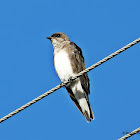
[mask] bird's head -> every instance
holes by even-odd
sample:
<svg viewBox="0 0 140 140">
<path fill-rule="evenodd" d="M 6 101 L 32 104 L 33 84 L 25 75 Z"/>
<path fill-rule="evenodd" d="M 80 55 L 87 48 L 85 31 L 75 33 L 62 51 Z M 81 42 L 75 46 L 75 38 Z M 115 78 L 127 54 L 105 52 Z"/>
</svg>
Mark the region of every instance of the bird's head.
<svg viewBox="0 0 140 140">
<path fill-rule="evenodd" d="M 51 41 L 55 49 L 55 47 L 56 47 L 65 41 L 70 41 L 67 35 L 61 32 L 57 32 L 59 33 L 55 33 L 50 37 L 45 37 Z"/>
</svg>

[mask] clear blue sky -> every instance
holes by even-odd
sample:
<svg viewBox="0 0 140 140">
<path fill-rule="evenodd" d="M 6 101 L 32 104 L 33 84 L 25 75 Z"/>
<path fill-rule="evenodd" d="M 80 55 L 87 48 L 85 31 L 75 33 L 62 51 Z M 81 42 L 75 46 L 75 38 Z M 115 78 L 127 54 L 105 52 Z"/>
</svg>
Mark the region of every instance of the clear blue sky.
<svg viewBox="0 0 140 140">
<path fill-rule="evenodd" d="M 88 67 L 134 40 L 140 37 L 140 0 L 119 0 L 115 1 L 109 0 L 86 0 L 88 1 L 74 0 L 26 0 L 22 1 L 16 0 L 4 0 L 0 2 L 0 119 L 2 117 L 59 84 L 60 81 L 55 72 L 53 64 L 53 48 L 51 42 L 45 39 L 46 36 L 49 36 L 55 32 L 65 32 L 70 38 L 74 42 L 83 49 L 83 54 L 85 58 L 86 67 Z M 16 115 L 0 124 L 0 140 L 58 140 L 73 140 L 77 139 L 82 140 L 115 140 L 123 136 L 123 133 L 129 132 L 140 126 L 140 70 L 140 43 L 88 73 L 89 75 L 91 87 L 90 86 L 91 93 L 89 97 L 92 108 L 96 119 L 88 124 L 84 118 L 71 100 L 68 94 L 64 88 L 57 91 Z M 140 140 L 140 134 L 137 134 L 129 139 L 132 140 Z"/>
</svg>

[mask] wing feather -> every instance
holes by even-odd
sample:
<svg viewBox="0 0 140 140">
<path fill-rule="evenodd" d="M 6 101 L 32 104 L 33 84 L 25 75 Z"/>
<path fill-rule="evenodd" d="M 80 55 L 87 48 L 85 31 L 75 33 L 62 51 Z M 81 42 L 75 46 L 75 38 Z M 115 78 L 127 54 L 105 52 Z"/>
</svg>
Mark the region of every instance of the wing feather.
<svg viewBox="0 0 140 140">
<path fill-rule="evenodd" d="M 85 97 L 87 101 L 89 108 L 90 112 L 90 116 L 88 116 L 86 112 L 82 112 L 82 110 L 76 98 L 75 97 L 75 96 L 69 86 L 66 87 L 67 90 L 71 98 L 74 102 L 77 107 L 80 111 L 85 117 L 88 120 L 86 121 L 90 121 L 90 117 L 92 119 L 94 119 L 94 115 L 91 108 L 89 101 L 88 95 L 90 92 L 90 85 L 88 75 L 86 72 L 84 75 L 83 73 L 83 75 L 79 77 L 82 87 L 85 92 L 83 93 L 85 93 Z M 76 74 L 84 70 L 85 69 L 86 69 L 85 65 L 85 61 L 83 56 L 82 51 L 75 43 L 71 42 L 69 47 L 67 46 L 68 49 L 71 49 L 70 53 L 71 51 L 70 58 L 73 60 L 72 63 L 74 73 L 76 73 Z"/>
<path fill-rule="evenodd" d="M 81 50 L 75 43 L 71 42 L 70 44 L 73 48 L 74 46 L 74 52 L 72 56 L 74 61 L 75 61 L 74 64 L 75 64 L 74 68 L 76 68 L 76 73 L 78 73 L 84 70 L 85 69 L 86 69 L 85 65 L 85 61 Z M 85 74 L 84 74 L 80 77 L 80 81 L 84 90 L 88 96 L 89 92 L 90 94 L 90 85 L 88 75 L 86 72 Z"/>
</svg>

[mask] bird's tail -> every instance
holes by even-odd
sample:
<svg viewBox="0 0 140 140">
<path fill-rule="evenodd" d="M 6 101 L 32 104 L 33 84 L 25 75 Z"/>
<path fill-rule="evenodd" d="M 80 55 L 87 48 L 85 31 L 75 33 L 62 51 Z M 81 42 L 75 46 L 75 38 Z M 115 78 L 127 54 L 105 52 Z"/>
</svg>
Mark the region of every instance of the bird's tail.
<svg viewBox="0 0 140 140">
<path fill-rule="evenodd" d="M 87 101 L 89 109 L 89 114 L 88 111 L 85 110 L 85 112 L 83 114 L 85 117 L 87 121 L 87 122 L 91 121 L 92 118 L 94 121 L 94 117 L 95 118 L 92 110 L 90 105 L 89 101 Z"/>
<path fill-rule="evenodd" d="M 84 116 L 86 118 L 87 122 L 91 121 L 92 118 L 94 121 L 94 115 L 91 108 L 88 98 L 87 96 L 86 99 L 84 98 L 80 101 L 78 101 L 75 97 L 75 96 L 70 88 L 66 87 L 67 90 L 71 98 L 72 99 L 79 110 Z"/>
</svg>

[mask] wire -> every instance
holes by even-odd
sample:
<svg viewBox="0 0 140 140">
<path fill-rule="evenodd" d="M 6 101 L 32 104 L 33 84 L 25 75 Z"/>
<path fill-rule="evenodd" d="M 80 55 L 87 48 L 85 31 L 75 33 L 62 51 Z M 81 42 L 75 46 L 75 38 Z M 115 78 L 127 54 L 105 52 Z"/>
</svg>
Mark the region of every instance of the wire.
<svg viewBox="0 0 140 140">
<path fill-rule="evenodd" d="M 1 123 L 11 117 L 23 110 L 35 103 L 40 100 L 52 93 L 57 90 L 66 85 L 72 81 L 76 79 L 85 73 L 86 73 L 100 65 L 112 58 L 124 51 L 131 47 L 139 42 L 140 42 L 140 38 L 137 39 L 125 46 L 115 52 L 101 60 L 94 64 L 88 68 L 82 71 L 78 74 L 70 79 L 72 80 L 70 82 L 69 80 L 62 83 L 58 85 L 50 90 L 39 96 L 31 101 L 24 105 L 12 112 L 0 119 L 0 123 Z"/>
<path fill-rule="evenodd" d="M 117 140 L 125 140 L 135 134 L 139 132 L 140 132 L 140 127 L 131 132 L 119 139 Z"/>
</svg>

